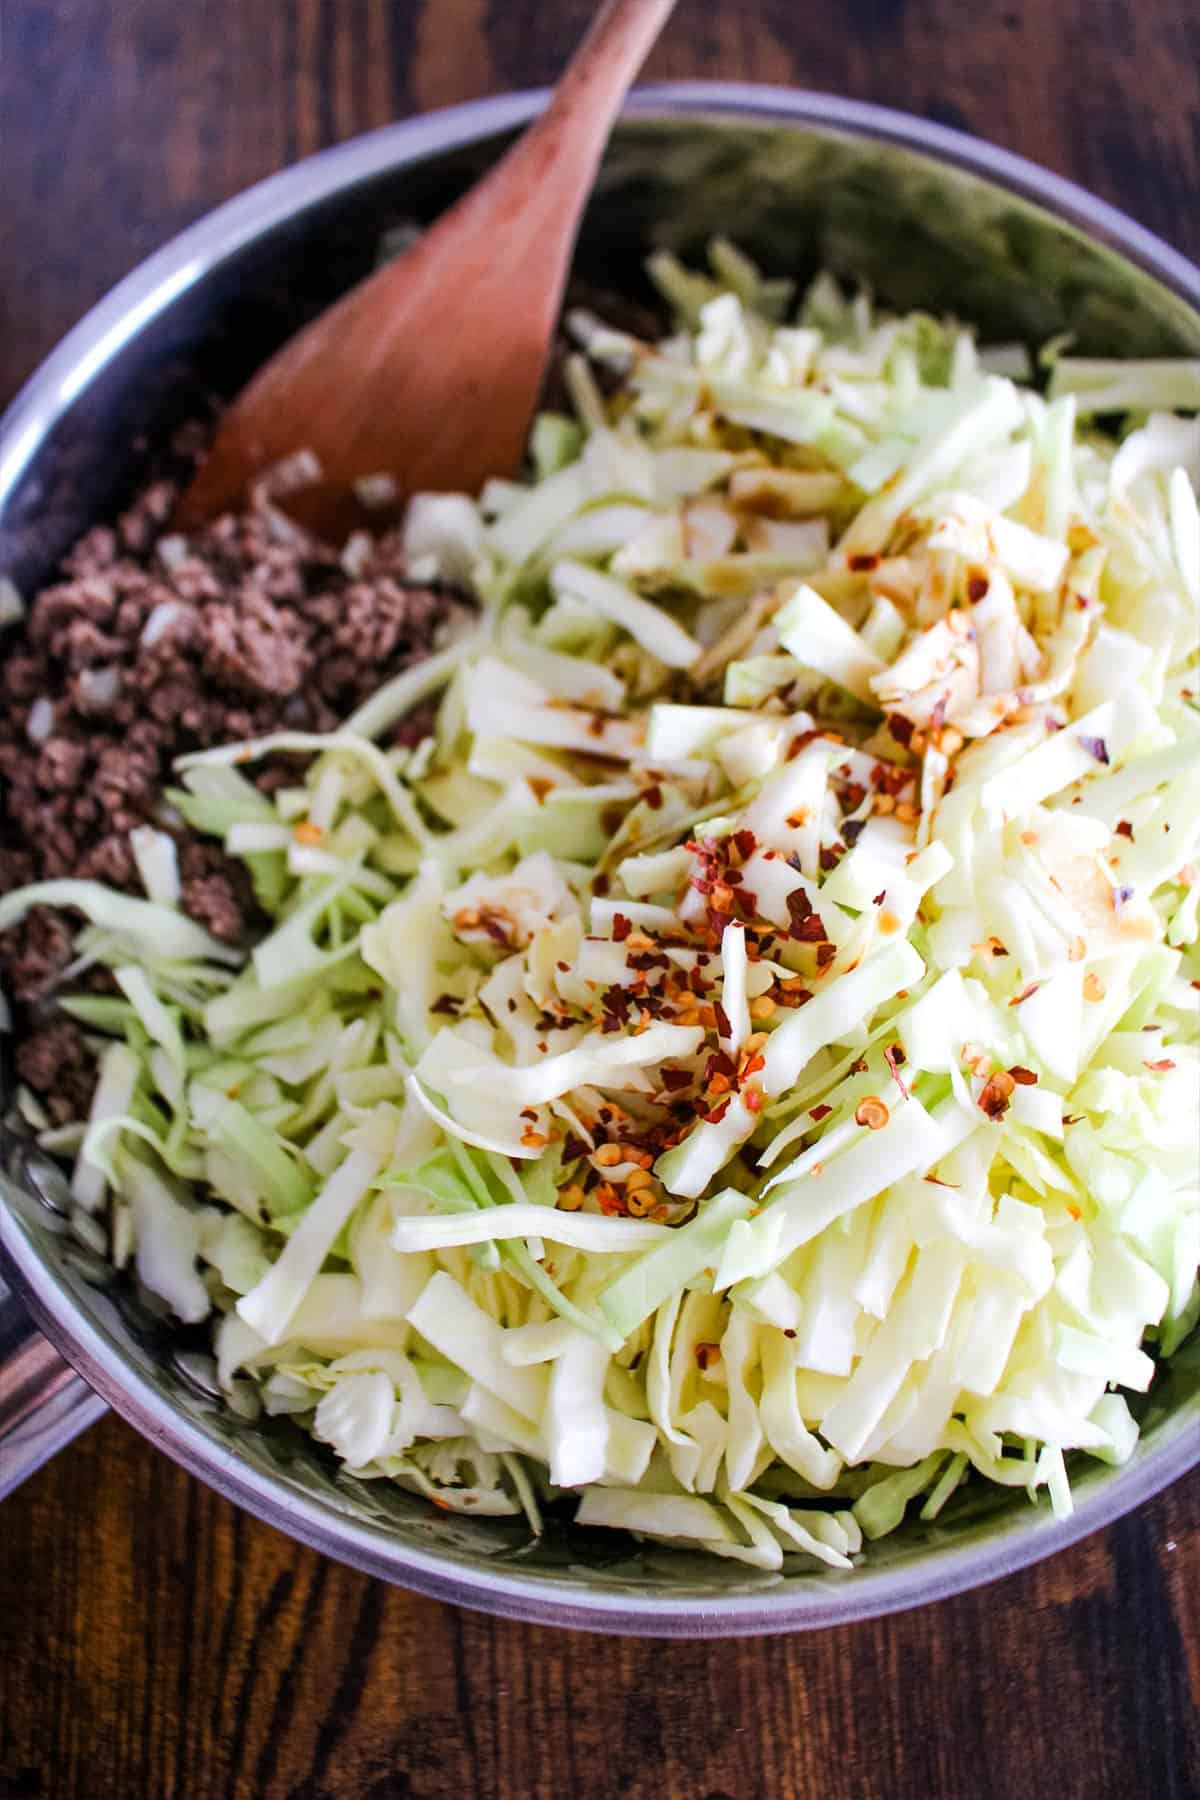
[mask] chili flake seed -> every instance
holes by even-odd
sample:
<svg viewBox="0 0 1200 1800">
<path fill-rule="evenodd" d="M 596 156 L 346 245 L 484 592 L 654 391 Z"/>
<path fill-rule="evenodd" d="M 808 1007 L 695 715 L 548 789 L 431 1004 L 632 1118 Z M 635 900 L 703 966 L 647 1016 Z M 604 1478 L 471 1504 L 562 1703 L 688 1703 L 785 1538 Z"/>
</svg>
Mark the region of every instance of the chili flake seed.
<svg viewBox="0 0 1200 1800">
<path fill-rule="evenodd" d="M 627 1185 L 625 1196 L 626 1211 L 632 1216 L 638 1218 L 645 1218 L 653 1212 L 659 1203 L 657 1194 L 653 1187 L 645 1187 L 634 1189 Z"/>
<path fill-rule="evenodd" d="M 1094 971 L 1090 971 L 1085 974 L 1083 982 L 1083 993 L 1085 998 L 1090 1001 L 1098 1001 L 1103 999 L 1106 991 L 1103 981 Z"/>
<path fill-rule="evenodd" d="M 706 1371 L 720 1359 L 721 1353 L 719 1344 L 702 1342 L 696 1345 L 694 1353 L 697 1364 L 702 1371 Z"/>
<path fill-rule="evenodd" d="M 1014 1077 L 1006 1071 L 1000 1070 L 990 1075 L 979 1096 L 978 1104 L 987 1117 L 995 1121 L 1001 1119 L 1007 1111 L 1016 1083 Z"/>
<path fill-rule="evenodd" d="M 598 1147 L 594 1154 L 594 1162 L 599 1166 L 608 1168 L 617 1165 L 624 1159 L 621 1147 L 614 1143 L 604 1143 Z"/>
<path fill-rule="evenodd" d="M 325 834 L 321 827 L 307 819 L 300 822 L 294 827 L 293 834 L 294 838 L 299 844 L 310 847 L 319 846 L 323 841 Z"/>
<path fill-rule="evenodd" d="M 1081 935 L 1073 940 L 1068 952 L 1068 961 L 1077 962 L 1084 960 L 1088 951 L 1086 941 Z"/>
<path fill-rule="evenodd" d="M 895 815 L 898 821 L 907 824 L 915 823 L 920 815 L 919 808 L 911 802 L 899 802 L 895 808 Z"/>
<path fill-rule="evenodd" d="M 761 1021 L 771 1018 L 776 1010 L 776 1004 L 768 994 L 763 994 L 752 1000 L 749 1005 L 749 1012 L 752 1020 Z"/>
<path fill-rule="evenodd" d="M 556 1203 L 557 1209 L 569 1212 L 574 1212 L 581 1209 L 584 1199 L 584 1191 L 581 1185 L 573 1182 L 560 1190 Z"/>
<path fill-rule="evenodd" d="M 876 1096 L 868 1096 L 858 1103 L 855 1113 L 855 1122 L 860 1126 L 875 1130 L 883 1128 L 889 1121 L 890 1113 L 886 1103 Z"/>
<path fill-rule="evenodd" d="M 541 1149 L 545 1147 L 549 1140 L 546 1134 L 529 1127 L 522 1132 L 520 1141 L 526 1148 L 535 1149 Z"/>
</svg>

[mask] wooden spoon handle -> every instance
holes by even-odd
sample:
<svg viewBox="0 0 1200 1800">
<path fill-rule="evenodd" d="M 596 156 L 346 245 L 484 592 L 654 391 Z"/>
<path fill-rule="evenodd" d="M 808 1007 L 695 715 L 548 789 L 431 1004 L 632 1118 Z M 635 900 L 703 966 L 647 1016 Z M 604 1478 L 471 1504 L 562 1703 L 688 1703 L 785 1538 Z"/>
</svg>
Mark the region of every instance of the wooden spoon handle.
<svg viewBox="0 0 1200 1800">
<path fill-rule="evenodd" d="M 674 8 L 676 0 L 605 0 L 558 84 L 549 107 L 524 138 L 525 144 L 547 138 L 557 143 L 569 117 L 578 131 L 581 127 L 580 113 L 590 113 L 595 156 L 602 151 L 621 103 Z"/>
<path fill-rule="evenodd" d="M 539 214 L 553 215 L 557 223 L 566 215 L 565 195 L 573 191 L 581 204 L 590 188 L 622 102 L 677 0 L 605 0 L 559 81 L 548 106 L 482 182 L 451 210 L 454 214 L 476 207 L 490 212 L 503 204 L 506 190 L 519 195 L 521 210 L 527 220 Z"/>
</svg>

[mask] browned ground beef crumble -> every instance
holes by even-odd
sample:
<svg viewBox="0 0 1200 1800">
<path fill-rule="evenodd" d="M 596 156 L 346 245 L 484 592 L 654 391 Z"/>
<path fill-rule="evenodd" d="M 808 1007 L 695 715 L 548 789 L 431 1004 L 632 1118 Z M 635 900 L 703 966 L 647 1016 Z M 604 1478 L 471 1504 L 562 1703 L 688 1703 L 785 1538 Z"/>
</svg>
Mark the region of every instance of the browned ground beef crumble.
<svg viewBox="0 0 1200 1800">
<path fill-rule="evenodd" d="M 462 601 L 447 592 L 407 582 L 399 532 L 359 540 L 348 555 L 289 525 L 265 499 L 182 540 L 168 529 L 181 478 L 153 480 L 114 527 L 97 526 L 63 560 L 60 579 L 33 598 L 23 623 L 0 637 L 0 893 L 32 881 L 72 876 L 138 889 L 128 831 L 154 817 L 174 758 L 185 752 L 284 729 L 327 732 L 396 672 L 429 652 L 439 627 Z M 0 938 L 0 986 L 17 1004 L 17 1071 L 58 1120 L 79 1116 L 90 1096 L 92 1062 L 76 1025 L 35 1009 L 71 956 L 71 928 L 59 915 L 41 907 Z M 243 941 L 260 922 L 246 869 L 214 843 L 178 829 L 184 909 L 223 942 Z M 35 743 L 29 733 L 31 710 L 47 700 L 54 707 L 50 735 Z M 198 453 L 199 433 L 191 428 L 176 445 L 185 472 Z M 266 790 L 296 775 L 278 761 L 257 773 Z M 396 737 L 414 742 L 429 724 L 428 712 L 405 720 Z"/>
<path fill-rule="evenodd" d="M 0 633 L 0 894 L 34 880 L 73 876 L 138 890 L 128 831 L 154 817 L 174 758 L 188 751 L 283 729 L 329 731 L 392 675 L 430 652 L 439 628 L 463 597 L 407 581 L 399 531 L 383 531 L 349 555 L 283 522 L 266 498 L 182 541 L 169 530 L 172 510 L 211 436 L 212 420 L 184 425 L 166 451 L 162 477 L 151 481 L 114 526 L 96 526 L 63 560 L 60 579 L 33 598 L 23 625 Z M 0 989 L 16 1002 L 17 1071 L 57 1123 L 82 1116 L 94 1086 L 93 1059 L 77 1025 L 40 1004 L 72 957 L 70 924 L 50 908 L 34 908 L 21 926 L 0 935 Z M 185 910 L 223 942 L 246 941 L 263 925 L 245 866 L 207 838 L 171 826 L 178 841 Z M 591 283 L 575 281 L 567 300 L 648 341 L 660 335 L 666 322 L 658 309 Z M 563 370 L 568 344 L 558 340 L 542 404 L 571 411 Z M 278 757 L 253 772 L 265 792 L 297 778 L 297 764 Z M 416 743 L 429 728 L 433 708 L 425 706 L 395 727 L 391 741 Z M 42 698 L 54 704 L 52 732 L 38 745 L 29 740 L 29 711 Z M 75 990 L 112 991 L 108 970 L 97 967 L 71 983 Z M 618 378 L 596 371 L 606 388 Z"/>
</svg>

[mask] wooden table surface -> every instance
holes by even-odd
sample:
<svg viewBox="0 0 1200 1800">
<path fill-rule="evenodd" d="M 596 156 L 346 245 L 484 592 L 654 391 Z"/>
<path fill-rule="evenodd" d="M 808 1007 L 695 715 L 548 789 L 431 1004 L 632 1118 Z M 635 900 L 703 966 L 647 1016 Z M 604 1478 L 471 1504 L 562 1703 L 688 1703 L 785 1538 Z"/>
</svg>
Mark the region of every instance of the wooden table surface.
<svg viewBox="0 0 1200 1800">
<path fill-rule="evenodd" d="M 570 1793 L 677 1800 L 937 1795 L 966 1800 L 1200 1795 L 1200 1471 L 1113 1529 L 1027 1573 L 909 1616 L 785 1640 L 682 1644 L 608 1640 L 493 1621 L 389 1589 L 307 1551 L 234 1509 L 109 1418 L 4 1503 L 0 1520 L 0 1797 L 4 1800 L 152 1800 L 284 1796 L 291 1800 L 434 1800 L 453 1795 L 553 1800 Z M 0 402 L 79 314 L 138 259 L 212 205 L 287 162 L 390 119 L 474 96 L 550 80 L 591 11 L 584 0 L 6 0 L 0 82 Z M 1200 258 L 1200 9 L 1194 0 L 943 0 L 684 0 L 647 73 L 651 78 L 720 77 L 807 85 L 909 109 L 979 133 L 1074 177 Z"/>
</svg>

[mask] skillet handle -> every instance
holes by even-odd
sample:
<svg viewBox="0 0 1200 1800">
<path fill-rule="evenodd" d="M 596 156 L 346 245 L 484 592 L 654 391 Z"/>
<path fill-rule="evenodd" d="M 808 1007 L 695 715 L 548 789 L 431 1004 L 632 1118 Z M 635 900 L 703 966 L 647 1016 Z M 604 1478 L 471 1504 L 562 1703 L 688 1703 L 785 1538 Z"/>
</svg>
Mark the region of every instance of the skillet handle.
<svg viewBox="0 0 1200 1800">
<path fill-rule="evenodd" d="M 63 1359 L 32 1322 L 24 1307 L 0 1277 L 0 1498 L 10 1492 L 107 1409 L 103 1401 Z"/>
</svg>

